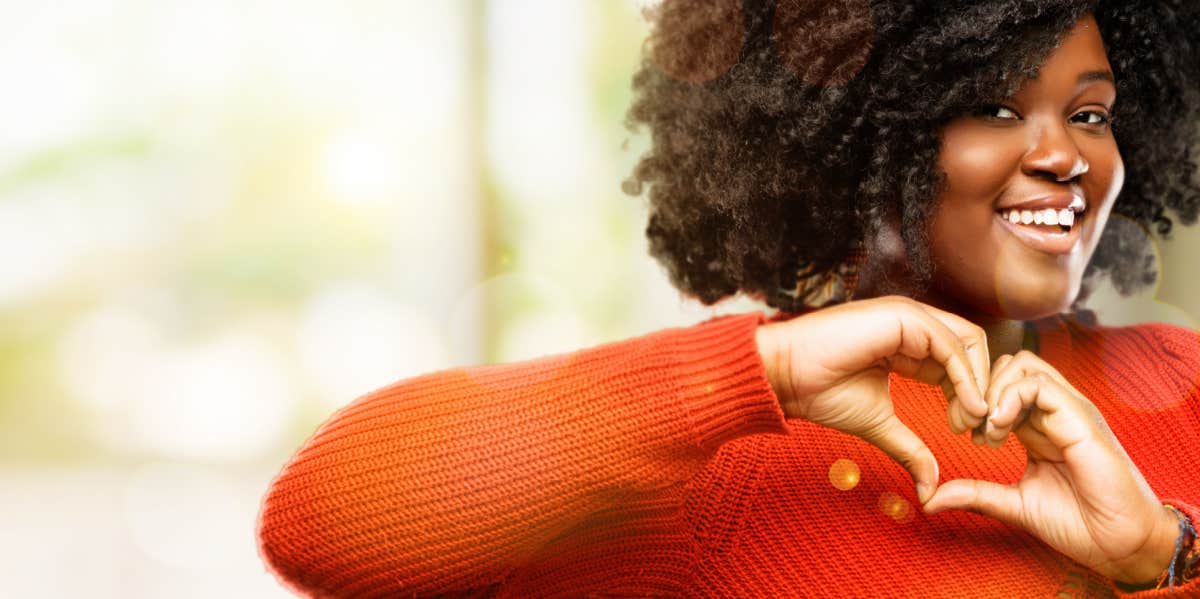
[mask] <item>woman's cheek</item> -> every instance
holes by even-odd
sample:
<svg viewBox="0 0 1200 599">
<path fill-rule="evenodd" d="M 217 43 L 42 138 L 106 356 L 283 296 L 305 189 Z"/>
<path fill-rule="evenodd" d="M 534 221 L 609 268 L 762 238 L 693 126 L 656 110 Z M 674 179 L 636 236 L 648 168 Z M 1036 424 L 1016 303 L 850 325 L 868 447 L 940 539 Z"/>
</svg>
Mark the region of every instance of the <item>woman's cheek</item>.
<svg viewBox="0 0 1200 599">
<path fill-rule="evenodd" d="M 1125 172 L 1123 160 L 1113 140 L 1107 151 L 1096 154 L 1090 162 L 1093 166 L 1090 172 L 1095 178 L 1092 185 L 1085 187 L 1085 191 L 1091 200 L 1095 218 L 1094 226 L 1088 231 L 1086 260 L 1089 260 L 1101 237 L 1114 204 L 1124 184 Z"/>
<path fill-rule="evenodd" d="M 947 176 L 948 182 L 960 196 L 965 193 L 988 195 L 999 192 L 1015 168 L 1019 168 L 1020 149 L 1004 134 L 968 119 L 961 119 L 950 124 L 944 129 L 940 165 Z"/>
</svg>

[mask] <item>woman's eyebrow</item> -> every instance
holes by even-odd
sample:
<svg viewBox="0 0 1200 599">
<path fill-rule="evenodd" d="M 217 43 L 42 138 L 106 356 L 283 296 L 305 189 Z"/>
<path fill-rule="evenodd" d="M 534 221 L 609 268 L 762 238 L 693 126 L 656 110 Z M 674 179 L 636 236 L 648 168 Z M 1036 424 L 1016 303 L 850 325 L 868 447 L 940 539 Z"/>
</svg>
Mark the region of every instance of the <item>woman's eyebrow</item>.
<svg viewBox="0 0 1200 599">
<path fill-rule="evenodd" d="M 1092 82 L 1099 81 L 1107 81 L 1111 83 L 1115 83 L 1113 72 L 1106 70 L 1090 70 L 1080 74 L 1077 80 L 1077 84 L 1081 85 Z"/>
</svg>

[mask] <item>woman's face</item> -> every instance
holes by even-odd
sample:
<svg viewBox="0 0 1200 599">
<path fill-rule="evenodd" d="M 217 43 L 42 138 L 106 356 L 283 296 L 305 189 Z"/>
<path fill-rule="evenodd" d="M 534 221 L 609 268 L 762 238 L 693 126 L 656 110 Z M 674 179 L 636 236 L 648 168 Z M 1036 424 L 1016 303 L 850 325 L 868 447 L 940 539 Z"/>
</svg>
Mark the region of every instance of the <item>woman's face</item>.
<svg viewBox="0 0 1200 599">
<path fill-rule="evenodd" d="M 1012 98 L 979 114 L 961 116 L 945 126 L 939 163 L 947 176 L 930 229 L 930 250 L 935 272 L 926 301 L 963 314 L 1028 320 L 1065 311 L 1077 295 L 1085 268 L 1096 246 L 1124 178 L 1123 163 L 1108 122 L 1116 98 L 1110 65 L 1095 20 L 1089 15 L 1078 22 L 1041 67 L 1038 79 L 1026 81 Z"/>
</svg>

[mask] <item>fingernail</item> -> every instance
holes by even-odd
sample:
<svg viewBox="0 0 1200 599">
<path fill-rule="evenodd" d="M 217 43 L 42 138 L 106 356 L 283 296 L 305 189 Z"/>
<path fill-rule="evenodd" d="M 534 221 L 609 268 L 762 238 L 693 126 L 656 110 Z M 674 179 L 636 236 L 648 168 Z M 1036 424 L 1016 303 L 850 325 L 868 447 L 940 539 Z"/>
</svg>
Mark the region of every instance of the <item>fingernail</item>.
<svg viewBox="0 0 1200 599">
<path fill-rule="evenodd" d="M 918 483 L 916 486 L 918 499 L 921 504 L 927 503 L 932 494 L 932 490 L 929 484 L 925 483 Z"/>
</svg>

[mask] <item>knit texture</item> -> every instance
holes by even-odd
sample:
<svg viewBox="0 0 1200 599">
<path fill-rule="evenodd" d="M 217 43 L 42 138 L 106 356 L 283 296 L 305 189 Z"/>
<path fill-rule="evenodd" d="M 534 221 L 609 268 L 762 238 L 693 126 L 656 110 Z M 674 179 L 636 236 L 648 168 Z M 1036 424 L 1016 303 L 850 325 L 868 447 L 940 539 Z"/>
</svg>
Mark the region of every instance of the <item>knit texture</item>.
<svg viewBox="0 0 1200 599">
<path fill-rule="evenodd" d="M 804 421 L 784 419 L 757 354 L 754 332 L 763 317 L 749 313 L 530 362 L 450 370 L 402 381 L 364 396 L 336 413 L 316 431 L 275 478 L 264 501 L 257 530 L 261 555 L 278 578 L 296 592 L 315 597 L 478 596 L 516 597 L 583 596 L 1076 597 L 1200 597 L 1200 580 L 1167 590 L 1124 594 L 1109 580 L 1071 561 L 1024 532 L 978 514 L 954 511 L 928 516 L 921 511 L 910 476 L 901 466 L 861 439 Z M 1200 522 L 1200 337 L 1195 331 L 1164 325 L 1113 328 L 1058 317 L 1039 322 L 1041 355 L 1097 406 L 1158 497 Z M 892 393 L 897 414 L 929 445 L 939 462 L 941 477 L 1016 482 L 1024 470 L 1025 452 L 1014 436 L 999 450 L 975 446 L 967 436 L 949 432 L 941 389 L 893 376 Z"/>
</svg>

